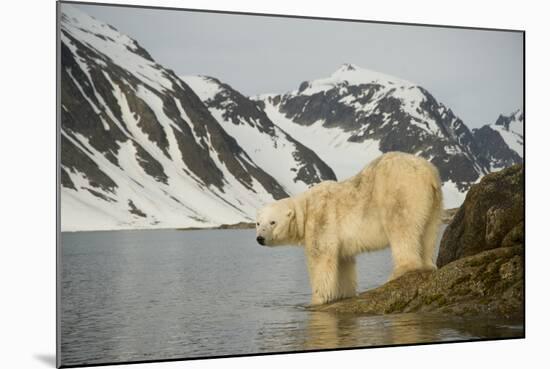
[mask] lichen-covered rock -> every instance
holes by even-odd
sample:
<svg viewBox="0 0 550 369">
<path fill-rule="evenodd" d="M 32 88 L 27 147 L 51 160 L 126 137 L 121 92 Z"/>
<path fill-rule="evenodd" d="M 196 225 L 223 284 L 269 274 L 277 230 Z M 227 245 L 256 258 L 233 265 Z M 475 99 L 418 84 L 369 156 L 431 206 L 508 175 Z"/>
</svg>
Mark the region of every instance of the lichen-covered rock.
<svg viewBox="0 0 550 369">
<path fill-rule="evenodd" d="M 523 245 L 509 247 L 503 247 L 487 251 L 452 262 L 435 272 L 415 272 L 409 273 L 378 288 L 363 293 L 356 297 L 313 308 L 315 310 L 342 313 L 369 314 L 373 315 L 414 312 L 432 312 L 465 316 L 474 315 L 496 316 L 505 318 L 516 319 L 523 317 L 524 285 L 524 266 Z"/>
<path fill-rule="evenodd" d="M 523 224 L 524 218 L 524 170 L 523 165 L 515 165 L 503 170 L 488 175 L 470 189 L 463 204 L 458 211 L 447 228 L 442 238 L 437 263 L 439 267 L 466 256 L 474 255 L 482 251 L 493 249 L 498 247 L 524 244 L 524 228 Z"/>
</svg>

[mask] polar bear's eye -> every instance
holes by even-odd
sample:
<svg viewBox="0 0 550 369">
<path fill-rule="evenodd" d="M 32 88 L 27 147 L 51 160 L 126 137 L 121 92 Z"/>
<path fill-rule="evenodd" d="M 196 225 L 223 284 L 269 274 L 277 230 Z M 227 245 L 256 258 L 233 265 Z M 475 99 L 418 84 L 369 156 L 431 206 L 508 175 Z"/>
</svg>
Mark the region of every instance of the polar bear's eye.
<svg viewBox="0 0 550 369">
<path fill-rule="evenodd" d="M 258 226 L 261 224 L 258 222 L 255 224 Z"/>
<path fill-rule="evenodd" d="M 271 225 L 275 225 L 276 222 L 275 221 L 271 221 L 270 223 Z"/>
</svg>

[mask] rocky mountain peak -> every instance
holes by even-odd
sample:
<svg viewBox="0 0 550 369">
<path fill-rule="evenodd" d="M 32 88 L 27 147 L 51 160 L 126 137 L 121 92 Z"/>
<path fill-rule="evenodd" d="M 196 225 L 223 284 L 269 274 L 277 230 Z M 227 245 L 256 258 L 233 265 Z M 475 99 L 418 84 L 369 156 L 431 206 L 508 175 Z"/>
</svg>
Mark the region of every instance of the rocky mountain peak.
<svg viewBox="0 0 550 369">
<path fill-rule="evenodd" d="M 357 69 L 357 66 L 353 65 L 355 64 L 348 63 L 344 63 L 339 69 L 346 71 L 353 71 Z"/>
<path fill-rule="evenodd" d="M 360 87 L 368 85 L 392 88 L 413 88 L 414 84 L 405 80 L 401 79 L 375 71 L 363 68 L 353 64 L 343 64 L 328 77 L 302 82 L 297 90 L 289 93 L 291 95 L 312 95 L 329 91 L 334 88 Z"/>
<path fill-rule="evenodd" d="M 523 109 L 518 109 L 508 115 L 499 115 L 495 123 L 494 122 L 495 126 L 499 126 L 503 127 L 506 131 L 511 131 L 522 136 L 523 136 L 523 123 L 524 119 L 523 114 Z"/>
<path fill-rule="evenodd" d="M 488 124 L 473 130 L 473 135 L 479 146 L 481 155 L 489 164 L 492 171 L 504 168 L 522 162 L 524 141 L 523 134 L 524 130 L 523 113 L 522 109 L 518 109 L 508 115 L 500 114 L 494 124 Z"/>
</svg>

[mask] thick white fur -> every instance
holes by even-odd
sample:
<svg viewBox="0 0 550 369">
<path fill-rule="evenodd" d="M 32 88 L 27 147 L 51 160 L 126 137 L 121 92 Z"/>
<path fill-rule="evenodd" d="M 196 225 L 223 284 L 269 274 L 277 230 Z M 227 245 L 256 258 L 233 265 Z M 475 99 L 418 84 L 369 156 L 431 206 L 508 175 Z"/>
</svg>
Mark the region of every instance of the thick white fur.
<svg viewBox="0 0 550 369">
<path fill-rule="evenodd" d="M 355 256 L 363 252 L 381 249 L 390 245 L 394 264 L 391 280 L 409 271 L 420 269 L 436 269 L 433 260 L 442 204 L 441 185 L 437 169 L 428 161 L 410 154 L 392 152 L 380 156 L 355 176 L 341 182 L 325 181 L 296 196 L 277 201 L 259 210 L 257 218 L 257 237 L 263 237 L 266 246 L 291 244 L 304 246 L 312 291 L 311 304 L 321 304 L 355 295 L 356 285 Z"/>
</svg>

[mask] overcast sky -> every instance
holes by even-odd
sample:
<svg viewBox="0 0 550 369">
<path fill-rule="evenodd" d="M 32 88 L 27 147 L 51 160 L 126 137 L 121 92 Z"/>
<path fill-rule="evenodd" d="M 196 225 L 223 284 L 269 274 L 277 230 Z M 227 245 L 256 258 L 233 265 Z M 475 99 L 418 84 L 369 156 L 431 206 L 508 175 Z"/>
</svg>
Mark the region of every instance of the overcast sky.
<svg viewBox="0 0 550 369">
<path fill-rule="evenodd" d="M 342 63 L 350 63 L 411 81 L 424 87 L 459 116 L 471 128 L 494 122 L 500 113 L 509 113 L 523 106 L 523 37 L 521 33 L 496 31 L 487 31 L 365 23 L 252 16 L 90 5 L 77 5 L 81 10 L 109 24 L 138 41 L 157 62 L 181 75 L 198 74 L 215 76 L 246 95 L 275 92 L 280 93 L 295 89 L 303 81 L 330 76 Z"/>
</svg>

